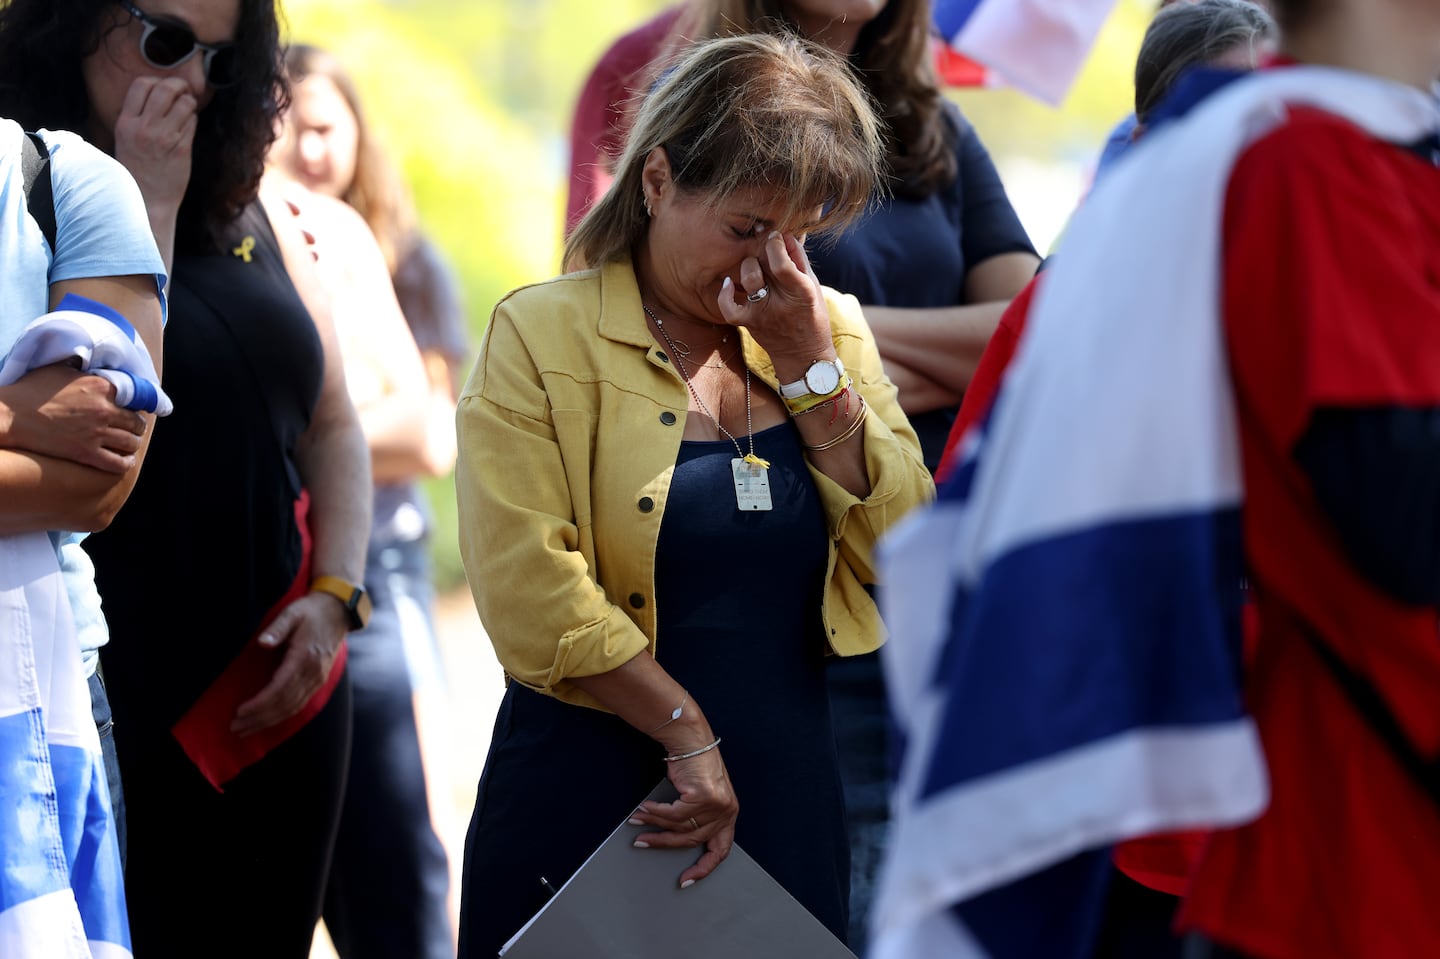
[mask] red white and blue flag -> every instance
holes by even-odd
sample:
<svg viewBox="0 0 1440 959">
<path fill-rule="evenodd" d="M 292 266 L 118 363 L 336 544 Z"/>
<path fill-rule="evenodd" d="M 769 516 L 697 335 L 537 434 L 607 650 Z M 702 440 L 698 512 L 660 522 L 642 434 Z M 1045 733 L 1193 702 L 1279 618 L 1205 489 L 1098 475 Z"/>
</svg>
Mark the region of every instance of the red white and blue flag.
<svg viewBox="0 0 1440 959">
<path fill-rule="evenodd" d="M 1079 959 L 1089 954 L 1111 868 L 1107 848 L 1124 839 L 1188 829 L 1222 828 L 1252 820 L 1268 802 L 1267 776 L 1257 734 L 1240 698 L 1241 511 L 1243 489 L 1235 406 L 1220 306 L 1221 238 L 1229 173 L 1247 146 L 1285 119 L 1288 104 L 1310 105 L 1348 119 L 1385 141 L 1413 143 L 1440 124 L 1434 98 L 1400 85 L 1332 69 L 1297 67 L 1237 80 L 1151 135 L 1101 182 L 1078 213 L 1032 304 L 1024 336 L 988 416 L 961 440 L 959 460 L 932 507 L 898 525 L 880 546 L 882 607 L 891 637 L 881 653 L 900 752 L 891 836 L 871 917 L 872 959 Z"/>
<path fill-rule="evenodd" d="M 1113 7 L 1116 0 L 934 0 L 933 19 L 938 32 L 958 56 L 980 64 L 992 77 L 985 78 L 985 83 L 1001 82 L 1054 105 L 1060 104 L 1083 65 L 1095 39 Z M 962 70 L 957 61 L 957 77 L 975 75 Z"/>
</svg>

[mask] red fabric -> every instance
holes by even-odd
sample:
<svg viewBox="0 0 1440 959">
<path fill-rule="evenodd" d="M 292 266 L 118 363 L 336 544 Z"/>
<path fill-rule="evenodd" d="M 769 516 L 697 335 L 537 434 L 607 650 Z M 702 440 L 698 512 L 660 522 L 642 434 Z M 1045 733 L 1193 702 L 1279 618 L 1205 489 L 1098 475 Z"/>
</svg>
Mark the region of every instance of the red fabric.
<svg viewBox="0 0 1440 959">
<path fill-rule="evenodd" d="M 1012 301 L 1003 314 L 983 353 L 972 379 L 966 389 L 957 416 L 946 443 L 936 477 L 937 482 L 942 482 L 948 477 L 959 441 L 967 429 L 986 415 L 997 392 L 1004 373 L 1012 360 L 1025 326 L 1031 301 L 1040 279 L 1038 274 Z"/>
<path fill-rule="evenodd" d="M 989 73 L 985 66 L 961 54 L 943 43 L 937 41 L 936 64 L 937 73 L 942 84 L 949 87 L 983 87 L 989 83 Z"/>
<path fill-rule="evenodd" d="M 571 133 L 571 162 L 565 231 L 567 235 L 593 203 L 603 195 L 612 180 L 607 165 L 621 152 L 628 129 L 628 112 L 633 98 L 646 92 L 640 85 L 648 81 L 647 67 L 663 52 L 685 7 L 683 3 L 668 8 L 649 21 L 618 39 L 598 61 L 582 90 L 573 117 Z"/>
<path fill-rule="evenodd" d="M 1440 912 L 1432 901 L 1440 883 L 1440 811 L 1403 770 L 1312 651 L 1296 624 L 1301 620 L 1380 694 L 1421 755 L 1440 754 L 1440 649 L 1435 608 L 1404 607 L 1372 586 L 1351 566 L 1291 453 L 1316 407 L 1440 405 L 1440 171 L 1403 149 L 1376 141 L 1337 117 L 1296 108 L 1286 124 L 1247 150 L 1231 175 L 1224 220 L 1224 316 L 1237 404 L 1246 494 L 1244 530 L 1258 633 L 1247 675 L 1247 697 L 1264 743 L 1273 788 L 1270 808 L 1253 824 L 1213 836 L 1197 873 L 1180 922 L 1258 959 L 1384 959 L 1440 954 Z"/>
<path fill-rule="evenodd" d="M 309 494 L 303 491 L 294 508 L 302 542 L 302 562 L 289 590 L 266 615 L 257 634 L 171 730 L 189 758 L 217 791 L 223 792 L 223 785 L 296 733 L 325 706 L 344 672 L 348 648 L 343 642 L 325 684 L 310 698 L 301 711 L 279 724 L 243 737 L 229 731 L 238 707 L 258 693 L 270 681 L 283 658 L 285 647 L 269 648 L 259 645 L 258 636 L 288 604 L 307 594 L 311 577 L 312 544 L 307 521 Z"/>
<path fill-rule="evenodd" d="M 1130 878 L 1151 889 L 1177 897 L 1184 896 L 1190 885 L 1194 871 L 1211 833 L 1196 831 L 1160 835 L 1132 840 L 1118 845 L 1114 850 L 1113 859 L 1115 866 Z"/>
</svg>

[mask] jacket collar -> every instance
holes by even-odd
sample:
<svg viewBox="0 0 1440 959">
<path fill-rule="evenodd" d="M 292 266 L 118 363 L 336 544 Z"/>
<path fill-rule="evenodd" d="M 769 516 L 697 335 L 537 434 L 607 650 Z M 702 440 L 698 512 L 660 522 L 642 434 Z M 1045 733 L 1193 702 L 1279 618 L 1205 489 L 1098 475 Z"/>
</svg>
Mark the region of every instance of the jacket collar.
<svg viewBox="0 0 1440 959">
<path fill-rule="evenodd" d="M 598 329 L 601 336 L 610 340 L 647 349 L 655 345 L 647 325 L 632 261 L 627 258 L 608 263 L 600 268 L 600 315 Z"/>
<path fill-rule="evenodd" d="M 598 330 L 601 336 L 612 341 L 647 349 L 657 346 L 647 324 L 632 261 L 627 258 L 607 263 L 599 269 L 601 306 Z M 746 363 L 755 375 L 774 388 L 776 381 L 772 363 L 768 355 L 754 340 L 745 329 L 739 331 Z"/>
</svg>

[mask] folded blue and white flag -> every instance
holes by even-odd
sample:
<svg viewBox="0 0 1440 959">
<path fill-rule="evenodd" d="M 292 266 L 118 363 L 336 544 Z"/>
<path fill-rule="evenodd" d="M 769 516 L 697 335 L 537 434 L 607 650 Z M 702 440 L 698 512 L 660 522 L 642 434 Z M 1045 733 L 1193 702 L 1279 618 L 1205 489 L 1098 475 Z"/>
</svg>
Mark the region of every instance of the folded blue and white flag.
<svg viewBox="0 0 1440 959">
<path fill-rule="evenodd" d="M 1114 5 L 1116 0 L 934 0 L 933 20 L 940 34 L 956 51 L 988 67 L 1005 83 L 1055 106 L 1061 102 L 1081 69 L 1098 34 Z"/>
<path fill-rule="evenodd" d="M 106 778 L 68 597 L 54 544 L 46 532 L 0 537 L 0 853 L 0 955 L 8 959 L 122 959 L 131 955 L 119 851 Z M 73 359 L 88 372 L 117 375 L 117 404 L 164 413 L 171 411 L 144 345 L 127 322 L 107 307 L 81 297 L 66 296 L 57 309 L 29 325 L 0 368 L 0 384 L 12 382 L 32 368 Z"/>
<path fill-rule="evenodd" d="M 1351 119 L 1381 138 L 1409 143 L 1437 126 L 1435 99 L 1391 83 L 1331 69 L 1295 67 L 1236 81 L 1154 135 L 1120 162 L 1083 205 L 1037 295 L 1019 350 L 987 420 L 963 440 L 960 463 L 931 508 L 903 522 L 881 545 L 882 605 L 891 637 L 883 652 L 891 709 L 903 747 L 893 805 L 894 825 L 872 917 L 872 959 L 1056 959 L 1087 954 L 1109 868 L 1105 847 L 1129 837 L 1242 823 L 1258 815 L 1268 799 L 1263 756 L 1239 694 L 1242 475 L 1219 296 L 1224 198 L 1232 167 L 1244 148 L 1284 118 L 1287 104 L 1309 104 Z"/>
<path fill-rule="evenodd" d="M 131 324 L 118 312 L 106 305 L 75 294 L 66 294 L 55 309 L 29 323 L 0 366 L 0 386 L 12 383 L 33 369 L 60 362 L 74 361 L 78 369 L 108 379 L 116 388 L 115 404 L 123 408 L 166 416 L 174 409 L 171 401 L 160 387 L 160 381 L 147 348 Z"/>
</svg>

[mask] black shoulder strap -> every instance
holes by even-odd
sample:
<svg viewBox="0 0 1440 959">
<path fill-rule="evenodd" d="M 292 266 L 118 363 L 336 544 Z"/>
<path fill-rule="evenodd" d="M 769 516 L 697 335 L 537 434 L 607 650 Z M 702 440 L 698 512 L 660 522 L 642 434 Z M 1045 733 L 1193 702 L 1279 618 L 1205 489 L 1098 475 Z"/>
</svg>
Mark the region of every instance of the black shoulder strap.
<svg viewBox="0 0 1440 959">
<path fill-rule="evenodd" d="M 48 149 L 38 134 L 27 132 L 22 145 L 21 164 L 27 206 L 31 215 L 40 227 L 53 253 L 55 249 L 57 230 L 53 191 L 50 172 L 50 158 Z"/>
<path fill-rule="evenodd" d="M 1416 784 L 1428 794 L 1433 802 L 1440 804 L 1440 760 L 1425 757 L 1420 754 L 1374 686 L 1347 666 L 1336 652 L 1326 644 L 1314 630 L 1301 622 L 1301 628 L 1309 644 L 1348 697 L 1353 707 L 1359 712 Z"/>
</svg>

